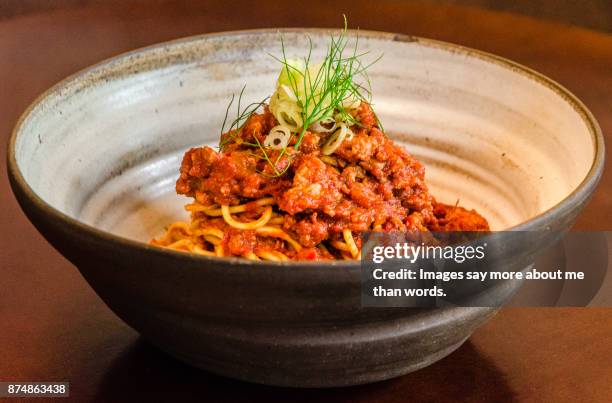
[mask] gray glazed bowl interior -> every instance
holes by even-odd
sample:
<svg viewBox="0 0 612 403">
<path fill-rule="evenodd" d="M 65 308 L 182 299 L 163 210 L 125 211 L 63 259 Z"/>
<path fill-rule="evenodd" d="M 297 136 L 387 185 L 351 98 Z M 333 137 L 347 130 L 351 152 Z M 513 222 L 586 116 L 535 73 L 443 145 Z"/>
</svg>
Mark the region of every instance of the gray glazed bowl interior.
<svg viewBox="0 0 612 403">
<path fill-rule="evenodd" d="M 228 99 L 247 84 L 243 103 L 260 100 L 272 93 L 279 66 L 267 53 L 279 54 L 278 31 L 247 31 L 187 38 L 122 55 L 74 75 L 42 95 L 23 115 L 11 138 L 8 161 L 11 183 L 20 205 L 44 236 L 79 268 L 90 284 L 119 316 L 164 350 L 192 364 L 241 379 L 285 386 L 337 386 L 369 382 L 396 376 L 430 364 L 456 349 L 494 310 L 489 308 L 453 308 L 428 311 L 402 310 L 365 310 L 359 307 L 359 264 L 342 262 L 274 264 L 194 256 L 158 249 L 145 244 L 170 222 L 188 218 L 182 207 L 188 200 L 175 194 L 174 185 L 183 152 L 194 145 L 216 144 Z M 425 164 L 431 191 L 441 201 L 475 208 L 488 218 L 494 229 L 567 229 L 590 196 L 603 170 L 603 137 L 593 117 L 577 99 L 559 85 L 526 68 L 497 57 L 450 44 L 392 34 L 360 32 L 361 49 L 385 57 L 370 70 L 375 106 L 388 133 Z M 284 30 L 288 55 L 303 56 L 309 44 L 303 30 Z M 315 60 L 325 49 L 329 31 L 307 30 L 313 40 Z"/>
<path fill-rule="evenodd" d="M 261 32 L 209 37 L 175 43 L 124 56 L 75 77 L 46 95 L 21 123 L 15 145 L 15 158 L 21 174 L 34 193 L 55 209 L 86 224 L 130 239 L 145 241 L 158 234 L 166 223 L 187 217 L 182 207 L 188 200 L 175 194 L 173 188 L 182 154 L 188 147 L 219 142 L 220 127 L 229 98 L 246 84 L 244 103 L 263 99 L 273 91 L 280 64 L 268 55 L 279 53 L 278 32 Z M 426 165 L 431 192 L 441 201 L 478 209 L 498 230 L 516 226 L 542 214 L 570 196 L 589 175 L 602 148 L 597 146 L 597 128 L 583 106 L 556 85 L 517 68 L 473 52 L 426 41 L 395 40 L 394 36 L 361 34 L 361 49 L 385 56 L 371 70 L 375 106 L 389 133 Z M 302 55 L 307 49 L 306 36 L 299 32 L 285 32 L 288 55 Z M 328 35 L 313 32 L 315 59 L 323 53 Z"/>
</svg>

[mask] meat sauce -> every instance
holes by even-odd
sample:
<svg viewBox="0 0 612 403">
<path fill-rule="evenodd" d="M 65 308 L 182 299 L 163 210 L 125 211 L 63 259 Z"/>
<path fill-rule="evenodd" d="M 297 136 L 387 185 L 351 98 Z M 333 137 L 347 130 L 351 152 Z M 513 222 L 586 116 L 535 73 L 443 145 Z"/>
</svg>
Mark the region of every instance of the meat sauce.
<svg viewBox="0 0 612 403">
<path fill-rule="evenodd" d="M 325 248 L 316 248 L 322 243 L 341 239 L 343 229 L 351 230 L 359 247 L 359 233 L 366 231 L 481 231 L 490 229 L 486 219 L 473 210 L 437 203 L 427 189 L 424 166 L 401 147 L 385 136 L 377 126 L 375 115 L 367 103 L 363 102 L 354 116 L 361 123 L 351 128 L 354 134 L 350 139 L 346 138 L 331 156 L 322 156 L 321 147 L 328 135 L 306 131 L 298 150 L 291 146 L 283 153 L 279 150 L 267 150 L 265 156 L 261 148 L 253 147 L 253 143 L 262 143 L 272 127 L 279 124 L 267 108 L 260 114 L 253 114 L 241 129 L 222 135 L 223 148 L 218 152 L 209 147 L 192 148 L 184 154 L 176 187 L 177 193 L 195 198 L 201 205 L 238 205 L 266 197 L 274 197 L 276 213 L 284 217 L 282 228 L 304 247 L 300 252 L 291 252 L 280 239 L 256 236 L 253 230 L 236 230 L 226 225 L 222 219 L 205 218 L 209 224 L 223 229 L 226 234 L 222 242 L 231 255 L 244 256 L 256 248 L 266 248 L 283 251 L 295 259 L 327 259 L 336 257 Z M 261 209 L 251 202 L 247 207 L 246 216 L 257 217 Z"/>
</svg>

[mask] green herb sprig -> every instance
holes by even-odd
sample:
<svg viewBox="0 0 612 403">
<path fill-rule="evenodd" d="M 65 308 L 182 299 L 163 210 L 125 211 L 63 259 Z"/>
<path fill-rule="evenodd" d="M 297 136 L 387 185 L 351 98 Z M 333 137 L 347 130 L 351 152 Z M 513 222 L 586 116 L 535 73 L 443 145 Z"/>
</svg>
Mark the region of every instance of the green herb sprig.
<svg viewBox="0 0 612 403">
<path fill-rule="evenodd" d="M 298 149 L 304 136 L 310 125 L 338 114 L 342 120 L 352 125 L 359 124 L 343 105 L 345 101 L 356 99 L 371 103 L 371 83 L 366 70 L 381 59 L 382 55 L 367 65 L 362 64 L 361 58 L 370 52 L 358 53 L 359 37 L 357 33 L 351 54 L 346 55 L 349 40 L 347 35 L 348 27 L 346 16 L 344 16 L 344 28 L 337 37 L 331 36 L 325 57 L 313 78 L 311 74 L 313 42 L 309 36 L 309 53 L 303 58 L 304 66 L 303 70 L 293 65 L 287 57 L 283 36 L 280 37 L 282 58 L 271 56 L 281 63 L 288 76 L 291 88 L 295 94 L 302 94 L 298 98 L 298 104 L 302 111 L 302 118 L 303 124 L 294 148 Z M 356 77 L 361 77 L 365 85 L 357 82 Z"/>
<path fill-rule="evenodd" d="M 235 139 L 237 134 L 249 118 L 263 106 L 265 105 L 269 97 L 264 98 L 262 101 L 252 103 L 248 105 L 243 109 L 241 109 L 241 103 L 246 86 L 245 84 L 240 92 L 237 103 L 237 116 L 231 123 L 227 131 L 228 135 L 224 138 L 223 135 L 226 131 L 226 126 L 230 110 L 235 100 L 235 95 L 233 94 L 227 107 L 221 129 L 221 133 L 219 147 L 222 150 L 225 146 Z M 241 144 L 252 146 L 258 146 L 256 144 L 245 142 Z"/>
<path fill-rule="evenodd" d="M 282 68 L 287 74 L 292 91 L 297 95 L 303 124 L 293 147 L 298 149 L 309 127 L 315 123 L 330 118 L 338 117 L 349 125 L 360 125 L 343 104 L 352 100 L 366 101 L 371 105 L 371 83 L 366 70 L 381 59 L 382 55 L 366 65 L 360 60 L 370 52 L 358 53 L 359 35 L 356 35 L 354 46 L 349 49 L 348 26 L 346 16 L 344 16 L 344 27 L 338 36 L 331 35 L 329 44 L 324 58 L 315 74 L 311 74 L 313 43 L 309 36 L 309 51 L 303 59 L 303 70 L 293 65 L 287 57 L 283 35 L 280 35 L 281 57 L 271 56 L 282 64 Z M 230 124 L 227 135 L 220 142 L 220 150 L 234 139 L 251 115 L 264 105 L 268 99 L 252 103 L 241 110 L 241 101 L 246 87 L 243 87 L 238 98 L 237 107 L 237 116 Z M 282 176 L 289 169 L 290 163 L 280 172 L 277 167 L 278 163 L 287 152 L 287 147 L 283 148 L 273 162 L 260 142 L 257 138 L 255 144 L 244 142 L 242 144 L 260 149 L 264 159 L 272 166 L 275 176 Z M 226 112 L 221 131 L 223 135 L 225 128 L 230 110 L 236 96 L 232 96 Z M 379 127 L 383 129 L 376 113 L 374 113 Z"/>
</svg>

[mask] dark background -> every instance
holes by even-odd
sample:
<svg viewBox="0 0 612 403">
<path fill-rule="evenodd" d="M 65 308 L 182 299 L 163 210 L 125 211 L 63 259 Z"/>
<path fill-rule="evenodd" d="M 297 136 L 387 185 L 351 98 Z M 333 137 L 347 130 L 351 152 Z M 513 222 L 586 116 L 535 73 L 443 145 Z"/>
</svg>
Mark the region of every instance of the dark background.
<svg viewBox="0 0 612 403">
<path fill-rule="evenodd" d="M 506 308 L 485 325 L 457 352 L 424 370 L 393 380 L 365 386 L 330 390 L 293 390 L 251 385 L 217 377 L 185 366 L 152 349 L 107 309 L 71 264 L 50 247 L 21 213 L 9 188 L 4 163 L 0 171 L 0 381 L 71 381 L 71 396 L 77 400 L 120 401 L 148 400 L 265 401 L 293 402 L 298 401 L 390 402 L 411 401 L 609 401 L 612 394 L 612 310 L 600 308 Z M 489 0 L 442 1 L 356 0 L 294 2 L 273 0 L 247 1 L 184 1 L 0 0 L 0 154 L 5 155 L 7 137 L 21 111 L 42 91 L 76 70 L 121 52 L 168 39 L 206 32 L 259 27 L 290 26 L 339 27 L 342 12 L 348 15 L 351 26 L 425 36 L 486 50 L 523 63 L 557 80 L 581 98 L 599 120 L 609 146 L 606 156 L 610 162 L 612 123 L 612 35 L 612 2 L 600 0 L 563 2 L 553 0 L 501 2 Z M 577 222 L 576 230 L 610 230 L 612 226 L 612 171 L 607 168 L 597 193 Z"/>
<path fill-rule="evenodd" d="M 506 11 L 571 24 L 582 26 L 593 29 L 612 32 L 612 2 L 608 0 L 423 0 L 419 3 L 429 3 L 452 4 L 477 7 L 493 10 Z M 62 8 L 83 6 L 95 4 L 113 4 L 118 5 L 125 4 L 126 0 L 57 0 L 53 1 L 45 0 L 3 0 L 0 4 L 0 18 L 4 18 L 36 12 L 43 12 Z M 149 3 L 159 3 L 164 2 L 153 0 Z M 399 0 L 405 2 L 416 2 L 418 1 Z"/>
</svg>

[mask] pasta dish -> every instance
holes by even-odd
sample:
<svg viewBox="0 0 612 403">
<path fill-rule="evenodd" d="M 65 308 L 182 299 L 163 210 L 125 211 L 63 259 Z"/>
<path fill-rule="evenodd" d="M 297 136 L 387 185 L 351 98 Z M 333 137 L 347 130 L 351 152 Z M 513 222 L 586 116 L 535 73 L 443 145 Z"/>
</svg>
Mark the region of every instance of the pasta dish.
<svg viewBox="0 0 612 403">
<path fill-rule="evenodd" d="M 207 256 L 236 256 L 254 260 L 286 261 L 291 260 L 360 259 L 361 234 L 365 232 L 450 231 L 480 231 L 489 229 L 487 220 L 473 210 L 438 203 L 429 192 L 425 180 L 424 166 L 388 137 L 374 110 L 364 56 L 358 53 L 357 41 L 351 46 L 344 30 L 338 37 L 331 37 L 326 55 L 320 63 L 312 63 L 309 55 L 301 59 L 287 59 L 281 37 L 282 57 L 278 58 L 281 71 L 271 98 L 240 108 L 242 93 L 238 99 L 237 116 L 228 124 L 228 117 L 234 109 L 234 96 L 228 107 L 218 149 L 206 146 L 193 148 L 184 153 L 176 186 L 177 193 L 194 199 L 184 207 L 190 214 L 190 222 L 176 222 L 170 225 L 162 236 L 150 242 L 154 245 Z"/>
</svg>

